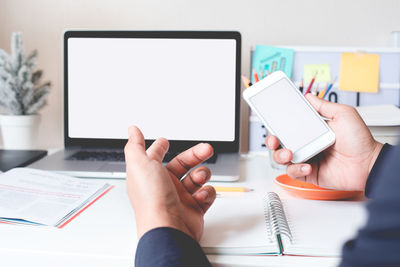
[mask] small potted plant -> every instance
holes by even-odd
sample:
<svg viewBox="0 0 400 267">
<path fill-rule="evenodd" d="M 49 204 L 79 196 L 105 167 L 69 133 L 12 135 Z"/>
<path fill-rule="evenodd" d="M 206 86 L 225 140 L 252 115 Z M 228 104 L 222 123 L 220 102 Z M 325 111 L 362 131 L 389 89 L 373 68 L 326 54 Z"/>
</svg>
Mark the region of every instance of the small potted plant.
<svg viewBox="0 0 400 267">
<path fill-rule="evenodd" d="M 22 37 L 22 33 L 13 33 L 11 40 L 11 53 L 9 56 L 4 50 L 0 49 L 0 113 L 0 126 L 3 139 L 3 147 L 7 149 L 34 149 L 40 116 L 37 112 L 46 104 L 46 100 L 50 90 L 50 82 L 41 82 L 41 78 L 43 73 L 41 70 L 35 70 L 37 63 L 38 50 L 35 50 L 27 56 L 25 56 L 23 46 Z"/>
</svg>

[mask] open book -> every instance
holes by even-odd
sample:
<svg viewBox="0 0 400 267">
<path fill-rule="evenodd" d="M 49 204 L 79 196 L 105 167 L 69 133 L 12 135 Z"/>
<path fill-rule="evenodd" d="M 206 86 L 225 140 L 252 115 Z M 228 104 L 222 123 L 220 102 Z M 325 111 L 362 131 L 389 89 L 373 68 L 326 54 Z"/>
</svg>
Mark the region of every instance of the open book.
<svg viewBox="0 0 400 267">
<path fill-rule="evenodd" d="M 88 180 L 66 176 L 44 171 L 26 168 L 16 168 L 4 173 L 0 175 L 0 223 L 46 226 L 52 226 L 61 228 L 112 188 L 113 187 L 103 181 L 93 180 Z"/>
<path fill-rule="evenodd" d="M 349 239 L 355 236 L 359 227 L 365 223 L 366 217 L 363 202 L 349 201 L 321 201 L 297 199 L 287 199 L 281 200 L 276 193 L 270 192 L 263 197 L 253 193 L 246 193 L 236 196 L 223 196 L 218 198 L 205 216 L 205 228 L 203 237 L 200 243 L 206 253 L 211 254 L 239 254 L 246 255 L 266 254 L 279 255 L 283 254 L 290 255 L 325 256 L 340 256 L 342 245 Z"/>
</svg>

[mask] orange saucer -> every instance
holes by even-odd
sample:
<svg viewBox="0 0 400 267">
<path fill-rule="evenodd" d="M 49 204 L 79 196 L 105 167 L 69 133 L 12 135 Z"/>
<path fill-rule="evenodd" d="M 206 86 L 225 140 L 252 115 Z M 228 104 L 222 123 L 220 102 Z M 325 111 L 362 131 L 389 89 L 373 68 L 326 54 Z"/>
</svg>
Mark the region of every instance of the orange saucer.
<svg viewBox="0 0 400 267">
<path fill-rule="evenodd" d="M 275 183 L 291 194 L 301 198 L 317 200 L 334 200 L 345 199 L 349 198 L 354 197 L 362 193 L 361 191 L 344 191 L 328 189 L 319 187 L 313 184 L 300 181 L 296 180 L 292 178 L 287 175 L 281 175 L 275 178 Z"/>
</svg>

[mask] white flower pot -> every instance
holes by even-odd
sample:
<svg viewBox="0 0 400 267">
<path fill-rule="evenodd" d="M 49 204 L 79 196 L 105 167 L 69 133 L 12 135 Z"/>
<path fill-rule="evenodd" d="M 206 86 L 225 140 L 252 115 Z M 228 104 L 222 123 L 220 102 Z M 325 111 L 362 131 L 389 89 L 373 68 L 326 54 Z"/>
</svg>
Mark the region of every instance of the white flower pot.
<svg viewBox="0 0 400 267">
<path fill-rule="evenodd" d="M 0 127 L 2 136 L 3 144 L 4 149 L 35 149 L 37 137 L 38 128 L 40 120 L 40 115 L 36 114 L 37 115 L 0 115 Z"/>
</svg>

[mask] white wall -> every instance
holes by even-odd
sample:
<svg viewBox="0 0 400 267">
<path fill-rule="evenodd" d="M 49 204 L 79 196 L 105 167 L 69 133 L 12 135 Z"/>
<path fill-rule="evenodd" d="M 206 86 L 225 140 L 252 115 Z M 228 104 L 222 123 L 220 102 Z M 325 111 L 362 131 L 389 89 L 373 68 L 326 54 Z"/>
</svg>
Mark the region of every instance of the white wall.
<svg viewBox="0 0 400 267">
<path fill-rule="evenodd" d="M 243 40 L 242 57 L 242 72 L 248 75 L 250 47 L 255 44 L 286 45 L 314 45 L 373 46 L 387 46 L 390 32 L 394 30 L 400 30 L 400 0 L 278 0 L 153 0 L 21 0 L 0 0 L 0 47 L 9 51 L 10 36 L 13 31 L 23 31 L 26 51 L 30 51 L 36 47 L 39 51 L 39 67 L 45 71 L 44 79 L 52 81 L 53 86 L 48 105 L 41 112 L 43 118 L 40 129 L 39 147 L 62 147 L 62 53 L 61 39 L 63 30 L 67 28 L 142 30 L 237 30 L 241 32 Z M 247 115 L 248 110 L 244 109 L 243 118 Z M 243 129 L 244 140 L 248 131 Z M 244 141 L 243 149 L 247 148 Z"/>
</svg>

